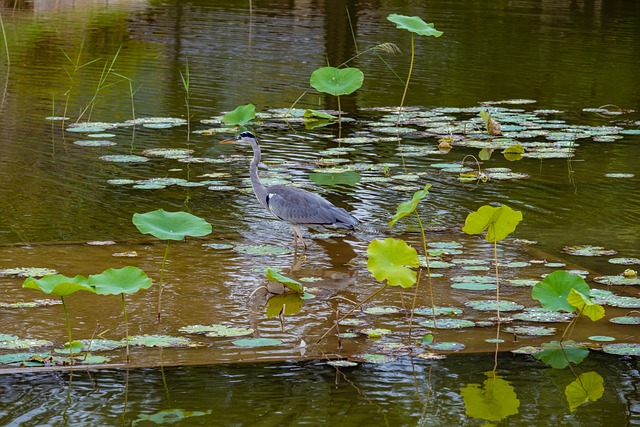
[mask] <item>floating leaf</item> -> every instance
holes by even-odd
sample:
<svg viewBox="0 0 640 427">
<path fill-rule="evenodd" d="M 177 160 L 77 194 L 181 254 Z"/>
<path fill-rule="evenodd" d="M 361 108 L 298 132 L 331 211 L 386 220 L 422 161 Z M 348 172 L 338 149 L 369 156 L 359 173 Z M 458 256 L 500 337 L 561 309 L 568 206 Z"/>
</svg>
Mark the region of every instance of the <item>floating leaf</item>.
<svg viewBox="0 0 640 427">
<path fill-rule="evenodd" d="M 150 415 L 143 414 L 139 414 L 137 419 L 133 420 L 132 425 L 134 426 L 142 422 L 149 422 L 158 425 L 164 425 L 178 423 L 182 423 L 185 419 L 212 414 L 212 410 L 202 411 L 188 411 L 181 409 L 169 409 L 167 410 L 163 410 Z"/>
<path fill-rule="evenodd" d="M 600 246 L 586 245 L 577 245 L 573 246 L 565 246 L 562 251 L 571 255 L 580 256 L 597 256 L 614 255 L 618 253 L 616 250 L 608 249 Z"/>
<path fill-rule="evenodd" d="M 27 267 L 17 267 L 13 268 L 0 269 L 0 277 L 8 276 L 29 277 L 40 277 L 48 275 L 56 274 L 59 272 L 56 270 L 47 268 Z"/>
<path fill-rule="evenodd" d="M 396 307 L 388 306 L 381 306 L 377 307 L 368 307 L 363 310 L 365 313 L 370 314 L 378 315 L 389 314 L 395 314 L 400 313 L 400 309 Z"/>
<path fill-rule="evenodd" d="M 587 356 L 589 351 L 584 345 L 578 344 L 573 341 L 557 342 L 559 341 L 553 341 L 549 343 L 543 343 L 541 352 L 534 354 L 535 358 L 540 360 L 554 368 L 559 369 L 564 369 L 569 363 L 580 364 Z"/>
<path fill-rule="evenodd" d="M 454 307 L 447 307 L 435 306 L 435 314 L 436 316 L 440 315 L 444 315 L 453 316 L 462 314 L 463 311 L 461 309 Z M 432 316 L 434 311 L 432 307 L 421 307 L 414 310 L 414 314 L 419 315 L 428 316 Z"/>
<path fill-rule="evenodd" d="M 212 226 L 203 219 L 186 212 L 167 212 L 161 209 L 142 214 L 136 213 L 133 216 L 133 222 L 140 232 L 144 234 L 150 234 L 159 239 L 164 240 L 184 240 L 186 236 L 192 236 L 197 237 L 204 236 L 212 232 Z"/>
<path fill-rule="evenodd" d="M 447 318 L 437 318 L 434 325 L 433 319 L 430 319 L 420 322 L 420 325 L 430 328 L 443 329 L 457 329 L 461 328 L 474 327 L 475 323 L 472 321 L 463 319 Z"/>
<path fill-rule="evenodd" d="M 457 342 L 439 342 L 435 343 L 430 343 L 429 348 L 433 350 L 446 351 L 459 351 L 464 349 L 465 345 L 461 343 Z"/>
<path fill-rule="evenodd" d="M 382 337 L 384 335 L 392 333 L 392 331 L 388 329 L 382 328 L 368 328 L 360 331 L 361 333 L 366 334 L 369 338 L 374 339 L 378 339 Z"/>
<path fill-rule="evenodd" d="M 278 339 L 266 338 L 247 338 L 245 339 L 241 339 L 233 341 L 233 344 L 240 347 L 259 347 L 276 346 L 282 344 L 282 341 Z"/>
<path fill-rule="evenodd" d="M 12 353 L 8 354 L 0 355 L 0 364 L 23 363 L 29 361 L 34 357 L 44 357 L 48 355 L 48 353 L 36 355 L 32 353 Z"/>
<path fill-rule="evenodd" d="M 606 342 L 613 341 L 617 340 L 613 337 L 609 336 L 603 336 L 599 335 L 597 336 L 589 336 L 588 339 L 593 341 L 602 342 Z"/>
<path fill-rule="evenodd" d="M 97 294 L 107 295 L 130 294 L 135 293 L 142 289 L 148 289 L 152 284 L 152 280 L 139 268 L 131 266 L 126 266 L 120 269 L 109 268 L 100 274 L 90 275 L 87 282 L 94 287 Z"/>
<path fill-rule="evenodd" d="M 358 366 L 358 363 L 346 360 L 334 360 L 326 362 L 326 364 L 335 367 L 353 367 Z"/>
<path fill-rule="evenodd" d="M 328 187 L 338 185 L 343 185 L 354 186 L 359 182 L 361 177 L 360 173 L 352 171 L 345 172 L 333 173 L 316 172 L 309 174 L 310 180 L 319 185 Z"/>
<path fill-rule="evenodd" d="M 160 347 L 165 348 L 170 347 L 174 347 L 178 348 L 183 347 L 192 347 L 196 345 L 188 338 L 165 335 L 145 335 L 130 336 L 129 339 L 130 344 L 145 347 Z"/>
<path fill-rule="evenodd" d="M 364 354 L 359 356 L 363 361 L 369 363 L 380 364 L 392 362 L 396 360 L 396 357 L 390 355 L 380 354 Z M 355 355 L 352 357 L 356 357 Z"/>
<path fill-rule="evenodd" d="M 245 105 L 236 107 L 233 111 L 227 113 L 222 117 L 221 122 L 231 125 L 246 125 L 254 119 L 256 115 L 255 110 L 255 106 L 250 103 Z"/>
<path fill-rule="evenodd" d="M 362 86 L 364 78 L 364 74 L 358 68 L 347 68 L 323 67 L 317 69 L 311 74 L 310 81 L 310 85 L 315 89 L 321 92 L 336 96 L 351 94 Z"/>
<path fill-rule="evenodd" d="M 612 258 L 607 261 L 610 263 L 620 265 L 633 265 L 640 264 L 640 259 L 638 258 Z"/>
<path fill-rule="evenodd" d="M 389 226 L 393 226 L 398 220 L 404 217 L 413 213 L 417 207 L 417 205 L 421 200 L 425 198 L 431 185 L 432 184 L 426 184 L 423 190 L 415 192 L 411 200 L 401 203 L 397 208 L 397 210 L 388 224 Z"/>
<path fill-rule="evenodd" d="M 105 339 L 88 339 L 86 340 L 78 340 L 82 345 L 82 351 L 88 352 L 91 351 L 107 351 L 122 348 L 126 346 L 125 342 Z"/>
<path fill-rule="evenodd" d="M 640 356 L 640 343 L 615 343 L 611 344 L 604 344 L 601 349 L 606 353 L 618 355 L 629 356 Z"/>
<path fill-rule="evenodd" d="M 624 316 L 620 317 L 614 317 L 608 320 L 611 322 L 616 324 L 633 325 L 640 325 L 640 317 L 628 316 Z"/>
<path fill-rule="evenodd" d="M 488 242 L 496 242 L 502 240 L 514 231 L 517 225 L 522 219 L 522 213 L 514 210 L 505 205 L 498 207 L 494 207 L 486 205 L 480 208 L 475 212 L 468 215 L 465 221 L 465 225 L 461 230 L 468 234 L 479 234 L 486 230 L 487 232 L 485 237 Z"/>
<path fill-rule="evenodd" d="M 135 163 L 148 162 L 150 159 L 146 157 L 135 155 L 106 155 L 100 157 L 101 160 L 109 162 L 120 163 Z"/>
<path fill-rule="evenodd" d="M 443 33 L 443 32 L 436 30 L 433 23 L 425 23 L 419 16 L 408 16 L 396 14 L 391 14 L 387 16 L 388 20 L 396 24 L 396 28 L 402 29 L 424 36 L 440 37 Z"/>
<path fill-rule="evenodd" d="M 531 308 L 527 308 L 523 313 L 517 313 L 512 316 L 514 320 L 519 320 L 533 322 L 547 322 L 549 323 L 566 322 L 570 321 L 573 316 L 572 314 L 562 313 L 555 311 L 539 307 L 533 307 Z"/>
<path fill-rule="evenodd" d="M 513 387 L 505 380 L 497 376 L 492 371 L 485 374 L 489 377 L 481 384 L 469 384 L 460 391 L 465 403 L 466 413 L 469 417 L 478 418 L 490 421 L 499 421 L 509 416 L 517 414 L 520 403 Z"/>
<path fill-rule="evenodd" d="M 486 283 L 470 282 L 461 282 L 459 283 L 454 283 L 450 286 L 455 289 L 467 290 L 478 291 L 482 291 L 495 289 L 495 284 Z"/>
<path fill-rule="evenodd" d="M 565 393 L 571 412 L 573 412 L 580 406 L 586 403 L 599 400 L 604 395 L 604 378 L 595 372 L 587 372 L 582 374 L 565 388 Z"/>
<path fill-rule="evenodd" d="M 466 302 L 465 305 L 476 310 L 481 311 L 496 311 L 498 306 L 495 300 L 476 300 Z M 525 308 L 521 305 L 511 301 L 501 300 L 499 306 L 501 312 L 512 311 L 517 311 Z"/>
<path fill-rule="evenodd" d="M 605 316 L 605 312 L 604 308 L 600 305 L 596 304 L 586 295 L 578 291 L 574 288 L 572 288 L 566 300 L 572 305 L 577 308 L 580 313 L 585 315 L 589 317 L 592 321 L 597 321 Z"/>
<path fill-rule="evenodd" d="M 205 334 L 209 337 L 231 337 L 249 335 L 253 333 L 254 329 L 250 328 L 236 327 L 231 327 L 218 324 L 206 325 L 208 326 L 200 325 L 192 325 L 179 328 L 179 332 L 190 334 Z"/>
<path fill-rule="evenodd" d="M 266 272 L 266 276 L 269 281 L 281 283 L 286 287 L 294 292 L 302 294 L 304 291 L 303 285 L 299 282 L 295 280 L 289 278 L 279 273 L 275 270 L 269 267 Z"/>
<path fill-rule="evenodd" d="M 367 251 L 368 257 L 368 269 L 373 274 L 376 279 L 381 281 L 386 279 L 388 284 L 392 286 L 399 285 L 404 288 L 411 287 L 417 280 L 416 272 L 407 267 L 418 267 L 419 263 L 418 256 L 416 250 L 408 245 L 404 240 L 388 238 L 384 240 L 373 240 L 369 245 Z"/>
<path fill-rule="evenodd" d="M 505 332 L 514 334 L 522 336 L 544 336 L 553 335 L 557 332 L 556 328 L 550 328 L 538 326 L 515 326 L 511 327 L 508 327 L 504 329 Z"/>
<path fill-rule="evenodd" d="M 626 277 L 619 275 L 621 276 L 599 276 L 594 278 L 593 280 L 598 283 L 610 286 L 612 285 L 621 286 L 629 286 L 640 285 L 640 278 L 636 277 Z"/>
<path fill-rule="evenodd" d="M 233 248 L 237 252 L 252 255 L 268 256 L 269 255 L 281 255 L 290 253 L 291 251 L 288 249 L 283 248 L 274 246 L 266 245 L 255 246 L 251 245 L 238 245 Z"/>
<path fill-rule="evenodd" d="M 34 348 L 45 347 L 50 347 L 54 345 L 51 341 L 40 339 L 12 339 L 14 340 L 0 341 L 0 349 L 6 349 L 17 350 Z"/>
</svg>

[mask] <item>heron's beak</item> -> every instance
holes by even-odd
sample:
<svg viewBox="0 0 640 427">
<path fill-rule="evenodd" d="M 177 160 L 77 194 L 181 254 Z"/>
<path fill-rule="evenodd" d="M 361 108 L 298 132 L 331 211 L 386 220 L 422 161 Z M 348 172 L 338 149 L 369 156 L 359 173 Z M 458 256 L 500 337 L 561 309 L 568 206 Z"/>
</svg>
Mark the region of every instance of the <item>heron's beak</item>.
<svg viewBox="0 0 640 427">
<path fill-rule="evenodd" d="M 231 138 L 218 142 L 221 144 L 230 144 L 237 143 L 237 139 L 235 138 Z"/>
</svg>

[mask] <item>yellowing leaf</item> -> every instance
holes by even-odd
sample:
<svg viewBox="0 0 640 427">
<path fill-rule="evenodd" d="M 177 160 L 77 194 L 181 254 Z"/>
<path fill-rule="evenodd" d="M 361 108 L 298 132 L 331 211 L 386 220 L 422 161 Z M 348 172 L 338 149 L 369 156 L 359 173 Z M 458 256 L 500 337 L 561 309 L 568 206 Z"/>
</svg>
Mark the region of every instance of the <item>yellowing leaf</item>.
<svg viewBox="0 0 640 427">
<path fill-rule="evenodd" d="M 565 390 L 565 394 L 567 398 L 571 412 L 573 412 L 580 406 L 585 403 L 596 401 L 602 397 L 604 392 L 604 378 L 595 372 L 587 372 L 582 374 L 574 381 L 567 386 Z"/>
<path fill-rule="evenodd" d="M 373 240 L 369 245 L 367 250 L 368 258 L 367 267 L 377 280 L 387 280 L 388 285 L 395 286 L 399 285 L 405 288 L 412 286 L 416 281 L 416 272 L 407 267 L 418 267 L 419 261 L 416 250 L 408 245 L 404 240 L 388 238 L 384 240 Z"/>
<path fill-rule="evenodd" d="M 423 190 L 415 192 L 411 200 L 400 204 L 397 209 L 396 214 L 394 214 L 391 220 L 388 224 L 389 226 L 393 226 L 398 220 L 414 212 L 419 202 L 427 196 L 431 184 L 426 184 Z"/>
<path fill-rule="evenodd" d="M 578 309 L 581 313 L 589 317 L 592 321 L 596 321 L 604 317 L 605 311 L 603 307 L 595 303 L 586 295 L 572 288 L 569 293 L 567 297 L 567 302 Z"/>
<path fill-rule="evenodd" d="M 486 241 L 495 242 L 502 240 L 514 231 L 516 227 L 523 217 L 521 211 L 516 211 L 505 205 L 498 207 L 493 207 L 488 205 L 484 205 L 475 212 L 470 213 L 467 217 L 462 231 L 468 234 L 479 234 L 486 230 Z"/>
</svg>

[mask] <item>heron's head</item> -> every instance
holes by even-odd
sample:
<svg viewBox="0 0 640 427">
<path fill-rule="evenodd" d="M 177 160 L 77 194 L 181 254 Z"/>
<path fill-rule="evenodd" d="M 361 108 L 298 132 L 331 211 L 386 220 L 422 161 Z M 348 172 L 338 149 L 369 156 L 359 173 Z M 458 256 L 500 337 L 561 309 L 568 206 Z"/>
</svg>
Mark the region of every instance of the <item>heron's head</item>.
<svg viewBox="0 0 640 427">
<path fill-rule="evenodd" d="M 252 142 L 256 142 L 257 139 L 251 132 L 245 131 L 232 138 L 227 139 L 219 142 L 222 144 L 251 144 Z"/>
</svg>

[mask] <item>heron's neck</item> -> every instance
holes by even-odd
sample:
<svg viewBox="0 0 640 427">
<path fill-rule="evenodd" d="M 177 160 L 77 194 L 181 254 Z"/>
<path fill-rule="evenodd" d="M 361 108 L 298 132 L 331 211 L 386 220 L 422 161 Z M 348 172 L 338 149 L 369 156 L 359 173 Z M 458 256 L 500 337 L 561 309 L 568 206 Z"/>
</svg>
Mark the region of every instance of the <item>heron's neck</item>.
<svg viewBox="0 0 640 427">
<path fill-rule="evenodd" d="M 262 205 L 268 210 L 268 207 L 266 202 L 267 194 L 267 190 L 265 186 L 261 183 L 258 174 L 258 166 L 260 162 L 261 158 L 261 151 L 259 145 L 256 143 L 252 143 L 251 146 L 252 147 L 254 156 L 250 164 L 250 177 L 253 189 L 256 196 Z"/>
</svg>

